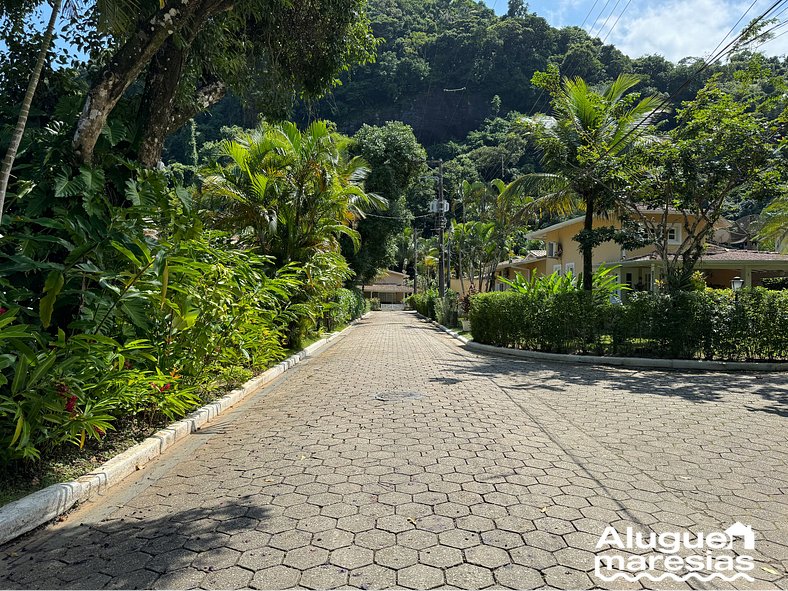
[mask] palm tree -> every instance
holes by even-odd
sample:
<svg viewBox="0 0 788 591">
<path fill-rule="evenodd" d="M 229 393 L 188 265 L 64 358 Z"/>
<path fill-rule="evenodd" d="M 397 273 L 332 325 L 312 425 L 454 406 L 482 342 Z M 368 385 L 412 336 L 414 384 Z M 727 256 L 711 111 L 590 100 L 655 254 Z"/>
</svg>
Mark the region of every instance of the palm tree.
<svg viewBox="0 0 788 591">
<path fill-rule="evenodd" d="M 775 247 L 777 251 L 788 253 L 788 195 L 782 194 L 774 199 L 761 213 L 759 221 L 760 231 L 759 229 L 758 238 L 764 240 L 770 240 L 774 242 Z"/>
<path fill-rule="evenodd" d="M 504 192 L 516 195 L 536 194 L 529 206 L 533 212 L 567 215 L 580 211 L 585 213 L 584 229 L 576 238 L 580 244 L 583 257 L 583 287 L 587 292 L 592 290 L 592 256 L 595 243 L 593 220 L 595 215 L 605 215 L 615 208 L 617 202 L 616 164 L 619 156 L 643 139 L 648 129 L 647 123 L 660 112 L 660 99 L 651 95 L 632 103 L 627 100 L 627 94 L 639 81 L 639 77 L 623 73 L 601 93 L 590 88 L 582 78 L 565 79 L 552 99 L 553 116 L 538 115 L 525 122 L 538 148 L 542 153 L 542 166 L 546 172 L 524 175 L 511 183 Z"/>
<path fill-rule="evenodd" d="M 370 170 L 360 157 L 349 158 L 345 150 L 346 143 L 341 137 L 330 132 L 325 122 L 315 121 L 302 133 L 294 123 L 265 124 L 259 129 L 223 143 L 221 151 L 225 163 L 213 167 L 204 178 L 203 190 L 210 208 L 206 213 L 220 226 L 231 230 L 242 239 L 250 240 L 254 246 L 273 256 L 278 264 L 309 261 L 316 253 L 339 252 L 339 235 L 346 234 L 358 246 L 360 236 L 352 226 L 370 210 L 384 208 L 387 200 L 363 190 L 363 182 Z"/>
</svg>

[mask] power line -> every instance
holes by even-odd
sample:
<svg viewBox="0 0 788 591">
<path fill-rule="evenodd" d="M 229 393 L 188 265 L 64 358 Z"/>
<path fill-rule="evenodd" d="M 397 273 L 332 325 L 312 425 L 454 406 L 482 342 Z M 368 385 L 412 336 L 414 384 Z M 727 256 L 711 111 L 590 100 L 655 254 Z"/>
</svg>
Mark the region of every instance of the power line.
<svg viewBox="0 0 788 591">
<path fill-rule="evenodd" d="M 627 3 L 617 17 L 612 26 L 602 41 L 603 47 L 605 43 L 610 36 L 612 32 L 615 28 L 623 15 L 626 12 L 632 1 L 633 0 L 628 0 Z"/>
<path fill-rule="evenodd" d="M 721 50 L 717 53 L 704 60 L 702 65 L 693 73 L 688 76 L 680 86 L 671 93 L 663 100 L 646 116 L 640 121 L 629 131 L 607 149 L 605 155 L 607 155 L 618 145 L 638 130 L 656 114 L 661 111 L 668 103 L 696 77 L 718 60 L 733 52 L 744 37 L 745 33 L 761 21 L 765 19 L 777 8 L 788 0 L 776 0 L 765 12 L 752 21 L 751 25 L 741 32 Z"/>
<path fill-rule="evenodd" d="M 594 0 L 594 2 L 589 10 L 586 14 L 579 28 L 583 28 L 597 5 L 600 0 Z M 541 88 L 538 96 L 536 100 L 533 104 L 526 117 L 531 117 L 539 102 L 542 98 L 544 94 L 544 88 Z"/>
<path fill-rule="evenodd" d="M 597 36 L 600 36 L 602 32 L 605 28 L 610 19 L 615 12 L 621 0 L 617 0 L 610 13 L 605 20 L 597 33 Z"/>
<path fill-rule="evenodd" d="M 741 22 L 749 12 L 755 5 L 759 0 L 754 0 L 747 9 L 736 22 L 731 28 L 729 32 L 725 36 L 712 51 L 711 54 L 712 56 L 720 48 L 723 43 L 735 30 Z"/>
</svg>

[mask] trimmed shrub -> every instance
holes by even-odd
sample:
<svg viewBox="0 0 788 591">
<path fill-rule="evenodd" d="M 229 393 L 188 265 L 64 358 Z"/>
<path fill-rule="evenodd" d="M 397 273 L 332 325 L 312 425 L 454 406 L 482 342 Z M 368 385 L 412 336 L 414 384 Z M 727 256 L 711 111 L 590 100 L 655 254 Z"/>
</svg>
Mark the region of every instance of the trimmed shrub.
<svg viewBox="0 0 788 591">
<path fill-rule="evenodd" d="M 448 327 L 453 327 L 458 325 L 458 313 L 459 295 L 452 290 L 448 290 L 444 298 L 440 298 L 437 290 L 430 290 L 425 293 L 410 295 L 405 301 L 407 307 L 430 319 L 435 320 L 441 324 Z"/>
<path fill-rule="evenodd" d="M 669 294 L 640 292 L 631 294 L 625 303 L 612 303 L 600 298 L 591 298 L 581 291 L 534 295 L 512 291 L 477 294 L 471 300 L 470 316 L 473 338 L 478 342 L 498 346 L 564 353 L 589 353 L 606 355 L 729 360 L 788 359 L 788 291 L 771 291 L 760 287 L 734 293 L 730 290 L 710 290 Z"/>
</svg>

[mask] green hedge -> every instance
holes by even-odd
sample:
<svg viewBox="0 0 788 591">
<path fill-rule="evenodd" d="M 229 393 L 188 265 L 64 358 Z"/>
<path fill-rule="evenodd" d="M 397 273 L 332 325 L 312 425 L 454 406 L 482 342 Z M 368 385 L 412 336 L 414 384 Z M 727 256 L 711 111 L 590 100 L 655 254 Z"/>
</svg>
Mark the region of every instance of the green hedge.
<svg viewBox="0 0 788 591">
<path fill-rule="evenodd" d="M 449 289 L 443 299 L 436 290 L 430 290 L 425 293 L 418 294 L 414 294 L 406 298 L 405 302 L 408 307 L 415 310 L 424 316 L 434 320 L 447 327 L 454 327 L 458 325 L 458 311 L 459 297 L 457 293 Z"/>
<path fill-rule="evenodd" d="M 587 353 L 603 355 L 728 360 L 788 359 L 788 291 L 772 291 L 761 288 L 740 290 L 738 297 L 731 290 L 710 290 L 669 295 L 640 292 L 631 294 L 625 303 L 593 302 L 582 292 L 563 293 L 537 298 L 513 291 L 479 294 L 472 298 L 470 316 L 474 341 L 491 345 L 563 353 Z"/>
</svg>

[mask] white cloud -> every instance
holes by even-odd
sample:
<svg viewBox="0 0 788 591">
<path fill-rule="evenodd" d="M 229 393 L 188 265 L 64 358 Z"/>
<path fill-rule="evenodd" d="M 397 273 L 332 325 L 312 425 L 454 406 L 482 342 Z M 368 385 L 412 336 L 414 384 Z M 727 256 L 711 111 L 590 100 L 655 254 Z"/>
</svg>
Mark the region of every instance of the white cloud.
<svg viewBox="0 0 788 591">
<path fill-rule="evenodd" d="M 675 61 L 687 56 L 706 57 L 728 33 L 739 18 L 747 9 L 751 2 L 747 1 L 693 0 L 666 0 L 644 8 L 642 0 L 633 0 L 632 4 L 613 29 L 607 41 L 615 45 L 625 53 L 633 57 L 657 53 Z M 760 50 L 769 55 L 783 55 L 788 53 L 788 34 L 764 45 Z M 737 32 L 772 4 L 772 0 L 760 0 L 737 27 Z M 606 36 L 615 20 L 615 15 L 600 33 L 604 19 L 586 28 L 602 38 Z M 725 44 L 733 38 L 729 37 Z"/>
</svg>

